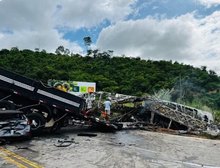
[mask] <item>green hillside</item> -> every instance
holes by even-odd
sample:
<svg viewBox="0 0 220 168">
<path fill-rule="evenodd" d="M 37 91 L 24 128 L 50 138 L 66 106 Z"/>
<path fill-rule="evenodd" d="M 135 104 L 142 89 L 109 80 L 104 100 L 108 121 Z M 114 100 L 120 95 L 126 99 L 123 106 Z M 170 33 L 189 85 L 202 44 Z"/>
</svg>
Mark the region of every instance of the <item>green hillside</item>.
<svg viewBox="0 0 220 168">
<path fill-rule="evenodd" d="M 46 83 L 48 79 L 50 79 L 84 81 L 97 82 L 97 90 L 140 96 L 148 94 L 153 94 L 163 89 L 173 90 L 170 93 L 170 97 L 171 101 L 175 101 L 198 107 L 202 106 L 208 107 L 213 110 L 220 110 L 220 77 L 213 71 L 207 71 L 206 67 L 196 68 L 192 66 L 170 61 L 161 61 L 143 60 L 139 58 L 134 58 L 111 56 L 107 52 L 101 53 L 92 56 L 82 56 L 77 54 L 67 55 L 58 53 L 58 54 L 47 53 L 44 51 L 19 50 L 16 48 L 12 48 L 11 50 L 3 49 L 0 52 L 0 66 L 4 68 L 35 79 L 40 80 Z"/>
</svg>

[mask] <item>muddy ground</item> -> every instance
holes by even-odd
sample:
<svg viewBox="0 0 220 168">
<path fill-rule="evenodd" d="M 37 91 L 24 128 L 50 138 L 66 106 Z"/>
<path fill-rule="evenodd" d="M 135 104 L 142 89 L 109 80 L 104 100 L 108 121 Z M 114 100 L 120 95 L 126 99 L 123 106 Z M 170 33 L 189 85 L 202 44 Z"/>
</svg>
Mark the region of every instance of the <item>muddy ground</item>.
<svg viewBox="0 0 220 168">
<path fill-rule="evenodd" d="M 145 168 L 161 168 L 165 167 L 172 168 L 185 167 L 189 168 L 206 167 L 220 167 L 220 141 L 193 137 L 179 136 L 155 132 L 151 132 L 139 130 L 121 131 L 114 133 L 95 133 L 98 135 L 93 137 L 83 136 L 78 136 L 77 133 L 85 133 L 87 130 L 63 129 L 60 134 L 50 135 L 44 135 L 39 137 L 35 137 L 31 140 L 27 141 L 13 143 L 5 146 L 4 147 L 22 156 L 47 168 L 72 168 L 76 167 L 85 168 Z M 69 147 L 60 147 L 54 146 L 60 144 L 57 142 L 65 139 L 74 141 Z M 17 167 L 8 163 L 2 158 L 0 158 L 0 167 L 8 168 Z"/>
</svg>

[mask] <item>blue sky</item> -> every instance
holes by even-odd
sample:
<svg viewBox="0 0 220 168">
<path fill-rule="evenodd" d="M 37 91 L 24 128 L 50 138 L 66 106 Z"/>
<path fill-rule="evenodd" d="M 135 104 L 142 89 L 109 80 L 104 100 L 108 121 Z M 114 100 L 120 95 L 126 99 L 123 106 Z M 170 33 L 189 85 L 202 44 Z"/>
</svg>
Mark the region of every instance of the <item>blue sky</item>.
<svg viewBox="0 0 220 168">
<path fill-rule="evenodd" d="M 102 31 L 102 29 L 107 27 L 111 25 L 111 23 L 107 20 L 102 21 L 99 25 L 89 28 L 82 28 L 75 30 L 70 31 L 72 30 L 70 30 L 66 32 L 62 32 L 64 33 L 63 38 L 67 39 L 71 41 L 77 41 L 79 45 L 83 48 L 85 48 L 83 38 L 88 36 L 91 37 L 93 43 L 96 43 L 96 41 L 100 32 Z"/>
<path fill-rule="evenodd" d="M 166 0 L 162 1 L 156 0 L 149 1 L 143 0 L 139 0 L 130 6 L 137 12 L 134 12 L 126 16 L 124 20 L 136 20 L 143 19 L 150 16 L 155 17 L 162 18 L 160 19 L 166 18 L 170 19 L 189 13 L 196 13 L 195 16 L 201 18 L 211 14 L 216 11 L 220 9 L 220 5 L 214 6 L 208 8 L 202 4 L 195 0 Z M 78 30 L 65 32 L 63 37 L 72 41 L 78 41 L 79 44 L 83 47 L 84 47 L 83 37 L 88 36 L 92 38 L 94 43 L 96 43 L 96 41 L 100 32 L 101 32 L 103 28 L 110 26 L 111 24 L 109 20 L 103 20 L 99 25 L 89 28 L 82 28 L 78 29 Z"/>
<path fill-rule="evenodd" d="M 0 0 L 0 48 L 9 48 L 17 46 L 20 49 L 31 49 L 40 48 L 40 50 L 44 49 L 49 52 L 54 52 L 58 46 L 62 45 L 66 48 L 70 49 L 71 52 L 85 55 L 85 47 L 83 41 L 84 36 L 91 36 L 93 43 L 91 48 L 102 50 L 113 50 L 115 56 L 119 56 L 123 55 L 135 57 L 141 57 L 142 59 L 163 60 L 171 60 L 193 65 L 197 67 L 206 66 L 220 74 L 220 0 L 113 0 L 53 0 Z"/>
</svg>

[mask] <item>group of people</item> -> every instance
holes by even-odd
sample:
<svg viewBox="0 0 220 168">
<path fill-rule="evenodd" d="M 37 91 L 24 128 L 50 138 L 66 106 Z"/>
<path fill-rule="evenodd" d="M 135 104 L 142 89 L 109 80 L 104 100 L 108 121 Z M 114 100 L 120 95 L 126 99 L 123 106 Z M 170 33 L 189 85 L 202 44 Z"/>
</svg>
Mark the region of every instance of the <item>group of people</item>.
<svg viewBox="0 0 220 168">
<path fill-rule="evenodd" d="M 108 98 L 103 102 L 102 106 L 103 105 L 101 112 L 101 116 L 100 117 L 105 120 L 108 121 L 109 121 L 109 117 L 111 114 L 111 102 L 110 98 Z M 92 103 L 93 105 L 92 101 L 93 101 L 90 96 L 91 95 L 89 95 L 86 100 L 87 108 L 87 110 L 92 109 Z"/>
</svg>

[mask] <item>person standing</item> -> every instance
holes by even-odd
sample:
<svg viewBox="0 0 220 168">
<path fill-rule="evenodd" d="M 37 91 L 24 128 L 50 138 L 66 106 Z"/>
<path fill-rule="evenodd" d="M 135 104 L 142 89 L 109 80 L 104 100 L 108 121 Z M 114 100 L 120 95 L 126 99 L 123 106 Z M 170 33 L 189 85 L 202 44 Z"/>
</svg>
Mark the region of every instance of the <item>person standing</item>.
<svg viewBox="0 0 220 168">
<path fill-rule="evenodd" d="M 88 110 L 92 108 L 92 102 L 91 93 L 89 93 L 86 99 L 87 109 Z"/>
<path fill-rule="evenodd" d="M 110 117 L 111 111 L 111 102 L 109 98 L 105 100 L 107 101 L 104 102 L 105 111 L 108 117 L 109 115 Z"/>
</svg>

